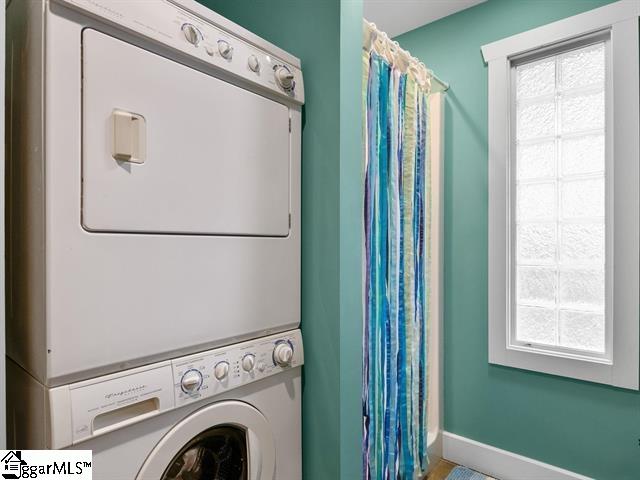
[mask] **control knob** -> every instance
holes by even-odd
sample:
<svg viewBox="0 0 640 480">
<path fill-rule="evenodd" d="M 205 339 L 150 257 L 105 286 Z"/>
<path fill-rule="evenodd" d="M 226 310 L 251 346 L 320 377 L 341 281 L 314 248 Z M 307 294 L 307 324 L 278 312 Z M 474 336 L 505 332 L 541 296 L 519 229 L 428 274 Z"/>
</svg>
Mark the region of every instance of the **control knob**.
<svg viewBox="0 0 640 480">
<path fill-rule="evenodd" d="M 293 348 L 290 342 L 282 342 L 277 344 L 274 350 L 273 355 L 273 359 L 275 364 L 281 367 L 285 367 L 290 366 L 293 358 Z"/>
<path fill-rule="evenodd" d="M 217 363 L 214 368 L 214 376 L 215 376 L 217 380 L 221 381 L 227 377 L 229 370 L 229 366 L 228 362 L 224 361 Z"/>
<path fill-rule="evenodd" d="M 255 363 L 255 355 L 251 354 L 248 354 L 243 357 L 242 362 L 242 366 L 244 371 L 248 372 L 252 371 L 254 367 Z"/>
<path fill-rule="evenodd" d="M 203 380 L 202 374 L 198 370 L 192 369 L 184 373 L 181 379 L 181 384 L 182 390 L 186 393 L 192 393 L 198 390 L 202 384 Z"/>
<path fill-rule="evenodd" d="M 224 58 L 229 60 L 232 58 L 233 54 L 233 48 L 227 41 L 223 40 L 219 40 L 218 43 L 218 48 L 220 55 Z"/>
<path fill-rule="evenodd" d="M 198 29 L 194 25 L 189 23 L 185 23 L 182 27 L 182 31 L 187 41 L 193 45 L 197 47 L 202 39 L 202 35 Z"/>
<path fill-rule="evenodd" d="M 260 64 L 259 60 L 256 55 L 251 55 L 248 59 L 248 65 L 251 71 L 258 73 L 260 69 Z"/>
<path fill-rule="evenodd" d="M 292 72 L 285 66 L 276 66 L 274 73 L 276 81 L 280 87 L 282 87 L 285 91 L 289 92 L 293 91 L 295 87 L 294 76 Z"/>
</svg>

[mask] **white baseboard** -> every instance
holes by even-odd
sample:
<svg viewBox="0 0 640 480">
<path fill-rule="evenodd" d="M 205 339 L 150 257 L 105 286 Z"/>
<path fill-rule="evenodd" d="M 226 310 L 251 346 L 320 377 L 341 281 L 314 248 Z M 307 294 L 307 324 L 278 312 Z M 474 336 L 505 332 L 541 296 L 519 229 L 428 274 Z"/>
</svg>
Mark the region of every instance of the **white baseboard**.
<svg viewBox="0 0 640 480">
<path fill-rule="evenodd" d="M 485 444 L 448 432 L 443 432 L 443 457 L 447 460 L 473 469 L 501 480 L 593 480 L 588 477 L 520 455 Z"/>
</svg>

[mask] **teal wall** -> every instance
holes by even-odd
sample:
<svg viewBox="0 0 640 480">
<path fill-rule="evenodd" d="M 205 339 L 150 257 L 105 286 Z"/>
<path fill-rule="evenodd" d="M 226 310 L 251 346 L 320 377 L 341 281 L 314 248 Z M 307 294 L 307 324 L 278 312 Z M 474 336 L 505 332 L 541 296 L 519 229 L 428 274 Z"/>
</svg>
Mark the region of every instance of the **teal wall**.
<svg viewBox="0 0 640 480">
<path fill-rule="evenodd" d="M 305 347 L 305 364 L 303 372 L 303 467 L 305 480 L 358 479 L 360 470 L 361 391 L 360 239 L 360 208 L 357 204 L 361 163 L 359 95 L 362 0 L 225 0 L 198 0 L 203 4 L 300 58 L 304 74 L 306 103 L 303 109 L 302 171 L 302 328 Z M 347 477 L 344 472 L 357 472 Z M 341 361 L 341 354 L 350 362 Z M 341 51 L 341 38 L 345 48 Z"/>
<path fill-rule="evenodd" d="M 446 100 L 445 146 L 445 306 L 445 430 L 599 479 L 612 480 L 637 480 L 640 476 L 640 393 L 601 385 L 492 365 L 487 362 L 487 70 L 479 48 L 485 44 L 610 2 L 600 0 L 491 0 L 482 4 L 400 36 L 399 43 L 420 58 L 442 78 L 452 84 Z"/>
<path fill-rule="evenodd" d="M 364 182 L 362 133 L 362 19 L 363 9 L 362 0 L 341 0 L 340 72 L 340 287 L 341 328 L 340 333 L 340 368 L 341 372 L 340 399 L 340 446 L 341 450 L 340 465 L 340 479 L 355 480 L 362 476 L 362 381 L 362 247 Z"/>
</svg>

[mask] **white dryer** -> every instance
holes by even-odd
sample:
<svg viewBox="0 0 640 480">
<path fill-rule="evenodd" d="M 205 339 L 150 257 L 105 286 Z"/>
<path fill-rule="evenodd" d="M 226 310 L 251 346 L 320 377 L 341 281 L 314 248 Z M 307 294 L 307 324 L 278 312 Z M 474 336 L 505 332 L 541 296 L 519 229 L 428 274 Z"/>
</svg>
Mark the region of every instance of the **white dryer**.
<svg viewBox="0 0 640 480">
<path fill-rule="evenodd" d="M 300 311 L 300 159 L 301 107 L 304 97 L 300 60 L 191 0 L 12 0 L 7 5 L 8 183 L 8 355 L 45 386 L 62 385 L 174 357 L 297 328 Z"/>
<path fill-rule="evenodd" d="M 93 450 L 93 478 L 97 480 L 176 480 L 199 479 L 234 480 L 301 480 L 301 388 L 300 373 L 303 362 L 303 350 L 300 332 L 296 331 L 238 344 L 72 384 L 49 389 L 42 386 L 11 360 L 8 364 L 8 383 L 15 390 L 8 400 L 8 441 L 11 449 L 71 449 Z"/>
</svg>

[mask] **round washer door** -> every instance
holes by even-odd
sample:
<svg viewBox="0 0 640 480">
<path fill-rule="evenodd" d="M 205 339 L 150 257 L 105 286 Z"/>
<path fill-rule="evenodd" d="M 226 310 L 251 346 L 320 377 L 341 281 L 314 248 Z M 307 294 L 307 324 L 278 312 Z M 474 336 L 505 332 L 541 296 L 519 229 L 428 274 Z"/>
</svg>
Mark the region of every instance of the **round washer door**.
<svg viewBox="0 0 640 480">
<path fill-rule="evenodd" d="M 273 480 L 275 465 L 275 450 L 273 434 L 265 417 L 254 406 L 238 401 L 223 401 L 202 408 L 192 413 L 171 429 L 151 452 L 137 475 L 136 480 L 179 480 L 188 479 L 245 480 Z"/>
</svg>

